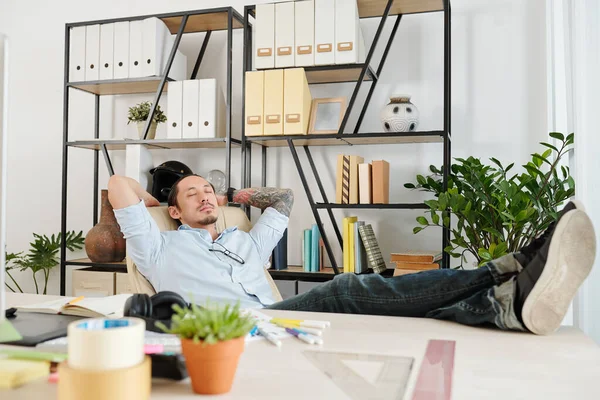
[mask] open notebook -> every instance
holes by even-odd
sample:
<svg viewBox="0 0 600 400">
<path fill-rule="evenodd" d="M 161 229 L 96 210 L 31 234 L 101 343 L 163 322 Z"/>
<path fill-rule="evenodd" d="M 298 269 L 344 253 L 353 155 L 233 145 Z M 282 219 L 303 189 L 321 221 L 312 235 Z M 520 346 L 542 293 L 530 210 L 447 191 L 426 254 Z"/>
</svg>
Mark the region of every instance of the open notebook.
<svg viewBox="0 0 600 400">
<path fill-rule="evenodd" d="M 17 307 L 18 312 L 33 312 L 53 314 L 59 314 L 86 317 L 121 317 L 123 313 L 124 304 L 131 294 L 121 294 L 113 296 L 84 298 L 80 297 L 62 297 L 58 299 L 35 304 Z"/>
</svg>

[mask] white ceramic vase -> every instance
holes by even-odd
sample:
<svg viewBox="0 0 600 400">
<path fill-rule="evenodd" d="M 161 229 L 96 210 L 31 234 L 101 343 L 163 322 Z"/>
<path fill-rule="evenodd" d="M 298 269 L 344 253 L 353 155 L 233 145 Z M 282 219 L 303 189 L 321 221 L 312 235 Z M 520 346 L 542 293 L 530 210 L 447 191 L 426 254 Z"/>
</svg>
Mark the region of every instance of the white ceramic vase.
<svg viewBox="0 0 600 400">
<path fill-rule="evenodd" d="M 409 132 L 416 131 L 419 123 L 419 112 L 416 106 L 410 102 L 410 95 L 395 95 L 390 97 L 390 101 L 383 109 L 380 116 L 383 128 L 385 132 Z"/>
<path fill-rule="evenodd" d="M 151 140 L 155 139 L 156 134 L 157 124 L 154 120 L 150 126 L 146 140 Z M 137 122 L 137 127 L 140 140 L 141 139 L 143 139 L 144 129 L 146 122 L 147 121 L 139 121 L 141 122 Z"/>
</svg>

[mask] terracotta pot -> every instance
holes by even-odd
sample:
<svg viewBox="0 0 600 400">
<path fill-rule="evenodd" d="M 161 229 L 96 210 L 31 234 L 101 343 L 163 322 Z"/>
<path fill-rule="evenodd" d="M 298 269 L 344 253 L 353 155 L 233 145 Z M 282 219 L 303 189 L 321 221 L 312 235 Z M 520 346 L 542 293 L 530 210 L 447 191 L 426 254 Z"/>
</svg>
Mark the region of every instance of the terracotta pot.
<svg viewBox="0 0 600 400">
<path fill-rule="evenodd" d="M 237 368 L 239 358 L 244 349 L 244 336 L 239 338 L 217 343 L 212 345 L 205 345 L 201 342 L 195 344 L 193 340 L 189 339 L 181 339 L 182 351 L 185 358 L 187 370 L 192 382 L 193 391 L 198 394 L 220 394 L 230 392 Z"/>
<path fill-rule="evenodd" d="M 88 256 L 91 261 L 100 263 L 107 262 L 120 262 L 125 258 L 126 246 L 126 242 L 115 217 L 112 206 L 108 200 L 108 190 L 101 190 L 101 213 L 100 220 L 87 234 L 85 240 L 85 249 Z"/>
</svg>

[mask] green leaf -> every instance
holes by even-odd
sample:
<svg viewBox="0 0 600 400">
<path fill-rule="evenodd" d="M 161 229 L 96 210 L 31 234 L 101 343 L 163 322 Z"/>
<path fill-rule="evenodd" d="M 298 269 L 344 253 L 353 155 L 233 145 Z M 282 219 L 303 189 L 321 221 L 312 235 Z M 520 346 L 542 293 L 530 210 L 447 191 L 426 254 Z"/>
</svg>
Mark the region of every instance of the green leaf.
<svg viewBox="0 0 600 400">
<path fill-rule="evenodd" d="M 420 185 L 424 185 L 426 184 L 426 180 L 424 176 L 422 175 L 417 175 L 417 181 Z"/>
<path fill-rule="evenodd" d="M 514 218 L 514 219 L 516 222 L 520 222 L 526 219 L 528 215 L 528 210 L 521 210 Z"/>
<path fill-rule="evenodd" d="M 418 217 L 417 218 L 417 222 L 418 222 L 422 225 L 428 225 L 429 223 L 425 217 L 421 216 L 420 216 Z"/>
<path fill-rule="evenodd" d="M 432 222 L 437 225 L 439 225 L 440 218 L 438 214 L 437 213 L 433 213 L 435 214 L 432 214 Z"/>
<path fill-rule="evenodd" d="M 405 182 L 404 187 L 410 189 L 414 189 L 417 187 L 412 183 L 406 183 Z"/>
<path fill-rule="evenodd" d="M 481 259 L 486 261 L 490 261 L 492 260 L 492 256 L 491 255 L 486 249 L 481 248 L 479 249 L 478 250 L 478 254 Z"/>
<path fill-rule="evenodd" d="M 500 161 L 493 157 L 491 157 L 490 160 L 496 164 L 500 169 L 504 169 L 501 163 L 500 162 Z"/>
<path fill-rule="evenodd" d="M 563 134 L 558 132 L 552 132 L 548 134 L 550 135 L 549 136 L 553 138 L 561 141 L 561 143 L 565 139 Z"/>
<path fill-rule="evenodd" d="M 414 227 L 413 230 L 413 234 L 417 234 L 418 233 L 424 229 L 423 227 Z"/>
<path fill-rule="evenodd" d="M 542 143 L 542 145 L 551 149 L 558 153 L 559 153 L 559 151 L 554 145 L 544 142 L 540 142 L 541 145 Z"/>
</svg>

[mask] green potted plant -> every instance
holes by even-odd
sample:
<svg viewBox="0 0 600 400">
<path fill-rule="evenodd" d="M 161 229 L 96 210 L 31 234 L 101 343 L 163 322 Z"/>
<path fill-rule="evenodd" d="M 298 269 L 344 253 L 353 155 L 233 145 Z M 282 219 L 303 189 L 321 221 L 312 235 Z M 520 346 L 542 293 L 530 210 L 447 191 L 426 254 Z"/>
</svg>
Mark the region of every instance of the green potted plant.
<svg viewBox="0 0 600 400">
<path fill-rule="evenodd" d="M 167 333 L 176 334 L 181 338 L 182 350 L 194 392 L 200 394 L 222 394 L 230 391 L 237 368 L 239 358 L 244 349 L 245 337 L 255 325 L 251 315 L 241 315 L 239 303 L 234 306 L 228 304 L 221 306 L 208 304 L 204 307 L 200 307 L 192 303 L 191 308 L 182 308 L 176 305 L 172 308 L 176 311 L 171 320 L 171 327 L 167 328 L 164 324 L 157 323 L 157 326 Z"/>
<path fill-rule="evenodd" d="M 136 122 L 140 139 L 144 138 L 143 137 L 144 128 L 152 107 L 152 103 L 148 101 L 144 101 L 134 106 L 129 108 L 128 115 L 128 124 L 132 122 Z M 161 109 L 160 105 L 157 105 L 153 120 L 149 129 L 148 134 L 146 139 L 154 139 L 156 134 L 157 124 L 166 122 L 167 120 L 166 116 Z"/>
<path fill-rule="evenodd" d="M 461 257 L 461 265 L 466 252 L 472 254 L 479 265 L 520 249 L 546 230 L 551 223 L 557 219 L 557 207 L 574 195 L 575 183 L 569 172 L 569 168 L 560 165 L 560 159 L 572 149 L 574 134 L 565 135 L 554 132 L 549 135 L 557 141 L 557 146 L 541 142 L 546 149 L 542 154 L 534 153 L 531 160 L 523 166 L 523 172 L 509 176 L 513 163 L 505 167 L 495 158 L 490 158 L 494 166 L 482 164 L 480 160 L 472 157 L 454 159 L 458 162 L 451 165 L 447 190 L 443 190 L 442 171 L 434 166 L 430 166 L 431 176 L 416 175 L 417 182 L 404 184 L 407 188 L 425 191 L 433 194 L 435 199 L 424 202 L 429 208 L 425 216 L 416 217 L 419 225 L 412 230 L 415 234 L 430 226 L 451 228 L 451 244 L 443 250 L 455 257 Z"/>
<path fill-rule="evenodd" d="M 40 290 L 36 276 L 37 272 L 43 272 L 44 278 L 43 294 L 47 294 L 47 286 L 51 270 L 59 264 L 59 254 L 61 242 L 61 234 L 54 234 L 50 237 L 33 233 L 34 241 L 30 243 L 30 247 L 28 252 L 24 254 L 23 252 L 6 254 L 6 273 L 12 282 L 5 282 L 6 287 L 14 292 L 18 291 L 23 293 L 22 289 L 11 273 L 12 270 L 18 269 L 22 271 L 30 270 L 35 284 L 36 294 L 40 294 Z M 68 231 L 66 234 L 66 247 L 69 251 L 82 250 L 84 243 L 83 232 Z"/>
</svg>

